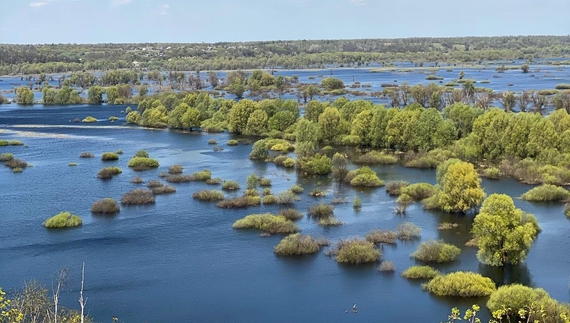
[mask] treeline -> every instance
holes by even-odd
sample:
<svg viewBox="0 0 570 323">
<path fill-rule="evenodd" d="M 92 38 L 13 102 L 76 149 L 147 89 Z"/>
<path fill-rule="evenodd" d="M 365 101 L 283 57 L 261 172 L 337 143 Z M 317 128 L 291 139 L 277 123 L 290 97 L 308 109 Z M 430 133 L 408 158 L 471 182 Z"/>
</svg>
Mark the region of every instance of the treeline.
<svg viewBox="0 0 570 323">
<path fill-rule="evenodd" d="M 346 40 L 315 40 L 198 44 L 92 44 L 0 45 L 0 74 L 25 74 L 56 73 L 75 71 L 129 68 L 161 69 L 185 71 L 208 70 L 228 70 L 266 68 L 297 68 L 324 67 L 329 64 L 359 66 L 374 63 L 388 64 L 407 61 L 419 63 L 428 62 L 438 63 L 477 62 L 484 60 L 534 59 L 540 57 L 563 57 L 570 52 L 570 36 L 520 36 L 518 37 L 474 37 L 440 38 L 374 39 Z"/>
</svg>

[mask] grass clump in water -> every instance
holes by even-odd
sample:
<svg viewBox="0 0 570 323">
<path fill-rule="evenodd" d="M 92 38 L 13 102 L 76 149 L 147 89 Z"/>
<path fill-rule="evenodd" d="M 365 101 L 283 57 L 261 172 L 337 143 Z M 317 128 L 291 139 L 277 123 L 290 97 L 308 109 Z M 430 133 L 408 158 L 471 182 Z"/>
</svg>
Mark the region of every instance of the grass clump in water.
<svg viewBox="0 0 570 323">
<path fill-rule="evenodd" d="M 216 145 L 218 143 L 217 140 L 213 139 L 209 139 L 208 142 L 209 145 Z"/>
<path fill-rule="evenodd" d="M 12 168 L 12 172 L 15 173 L 21 173 L 23 172 L 23 168 L 15 167 L 17 168 Z"/>
<path fill-rule="evenodd" d="M 289 190 L 294 193 L 298 194 L 303 192 L 304 190 L 305 189 L 301 186 L 297 184 L 296 184 L 292 186 Z"/>
<path fill-rule="evenodd" d="M 401 276 L 408 279 L 431 279 L 441 274 L 440 273 L 439 271 L 429 266 L 412 266 L 407 269 L 403 272 Z"/>
<path fill-rule="evenodd" d="M 227 190 L 236 190 L 240 188 L 240 185 L 235 181 L 227 181 L 222 184 L 222 189 Z"/>
<path fill-rule="evenodd" d="M 133 178 L 132 178 L 130 182 L 134 184 L 139 184 L 143 183 L 143 179 L 141 177 L 137 176 Z"/>
<path fill-rule="evenodd" d="M 282 216 L 288 219 L 288 220 L 295 221 L 299 220 L 303 218 L 303 213 L 295 209 L 291 208 L 286 208 L 288 209 L 281 209 L 278 213 L 277 215 Z"/>
<path fill-rule="evenodd" d="M 394 273 L 396 270 L 395 266 L 393 262 L 394 261 L 382 261 L 382 262 L 378 268 L 376 269 L 380 272 L 389 273 Z"/>
<path fill-rule="evenodd" d="M 343 222 L 342 222 L 335 217 L 333 216 L 330 217 L 321 219 L 318 220 L 318 225 L 324 227 L 332 227 L 339 226 L 343 225 Z"/>
<path fill-rule="evenodd" d="M 276 203 L 279 204 L 292 204 L 299 200 L 299 196 L 298 198 L 293 192 L 287 191 L 286 191 L 278 193 L 275 197 L 276 197 Z"/>
<path fill-rule="evenodd" d="M 134 157 L 150 158 L 149 157 L 149 155 L 147 151 L 145 150 L 139 150 L 136 152 Z"/>
<path fill-rule="evenodd" d="M 79 216 L 71 214 L 70 212 L 62 212 L 48 219 L 43 223 L 44 227 L 49 228 L 66 228 L 77 227 L 82 225 L 82 220 Z"/>
<path fill-rule="evenodd" d="M 155 203 L 155 197 L 152 191 L 143 189 L 136 189 L 122 195 L 121 199 L 121 203 L 127 205 L 136 205 L 151 204 Z"/>
<path fill-rule="evenodd" d="M 133 168 L 133 170 L 138 171 L 146 170 L 159 167 L 159 163 L 158 160 L 146 157 L 134 157 L 130 159 L 128 163 L 128 167 Z"/>
<path fill-rule="evenodd" d="M 403 189 L 409 185 L 409 183 L 405 181 L 391 181 L 386 184 L 386 192 L 391 196 L 397 196 L 401 194 Z"/>
<path fill-rule="evenodd" d="M 21 141 L 17 140 L 10 140 L 9 142 L 8 140 L 8 145 L 13 146 L 22 146 L 25 144 Z"/>
<path fill-rule="evenodd" d="M 222 179 L 220 178 L 213 178 L 206 180 L 206 182 L 205 183 L 209 185 L 219 185 L 222 181 Z"/>
<path fill-rule="evenodd" d="M 421 228 L 409 222 L 405 222 L 397 227 L 397 229 L 398 239 L 403 240 L 415 240 L 420 238 L 421 236 Z"/>
<path fill-rule="evenodd" d="M 322 240 L 317 240 L 308 235 L 303 235 L 296 233 L 298 234 L 292 234 L 282 239 L 278 245 L 274 249 L 275 254 L 282 256 L 299 256 L 307 254 L 313 254 L 319 251 L 323 245 L 328 245 L 328 241 Z"/>
<path fill-rule="evenodd" d="M 96 156 L 93 153 L 89 152 L 84 152 L 80 153 L 79 157 L 82 158 L 93 158 Z"/>
<path fill-rule="evenodd" d="M 120 208 L 116 200 L 111 198 L 104 198 L 93 203 L 91 207 L 91 213 L 106 214 L 114 214 L 120 212 Z"/>
<path fill-rule="evenodd" d="M 70 166 L 77 166 L 77 163 L 75 162 L 71 162 L 67 165 Z"/>
<path fill-rule="evenodd" d="M 244 208 L 254 206 L 259 206 L 261 203 L 261 198 L 258 196 L 251 197 L 249 196 L 240 196 L 242 197 L 237 197 L 220 201 L 216 204 L 218 208 L 219 207 L 222 208 L 233 209 Z"/>
<path fill-rule="evenodd" d="M 171 165 L 168 170 L 168 174 L 182 174 L 183 172 L 183 166 L 181 165 Z"/>
<path fill-rule="evenodd" d="M 436 190 L 432 184 L 426 183 L 415 183 L 404 187 L 401 191 L 402 195 L 406 194 L 415 200 L 422 200 L 430 197 L 434 195 Z"/>
<path fill-rule="evenodd" d="M 232 140 L 234 139 L 230 140 L 227 143 L 228 146 L 236 146 L 240 143 L 236 140 Z"/>
<path fill-rule="evenodd" d="M 484 277 L 479 274 L 471 272 L 464 272 L 458 271 L 450 274 L 435 277 L 423 287 L 430 292 L 438 296 L 465 297 L 485 297 L 490 295 L 497 289 L 494 283 L 490 278 Z"/>
<path fill-rule="evenodd" d="M 216 190 L 200 190 L 200 191 L 193 193 L 192 197 L 199 200 L 204 201 L 220 201 L 224 199 L 224 195 L 222 191 Z"/>
<path fill-rule="evenodd" d="M 445 243 L 442 241 L 430 240 L 422 243 L 415 252 L 411 254 L 411 257 L 417 260 L 427 263 L 444 263 L 451 262 L 457 259 L 460 254 L 461 250 L 457 247 L 453 245 Z"/>
<path fill-rule="evenodd" d="M 210 179 L 211 179 L 211 171 L 207 169 L 202 171 L 196 172 L 192 174 L 193 180 L 198 181 L 206 181 Z"/>
<path fill-rule="evenodd" d="M 323 219 L 332 217 L 334 213 L 334 206 L 332 205 L 322 203 L 320 204 L 315 204 L 311 206 L 308 210 L 308 216 L 314 218 L 319 219 Z"/>
<path fill-rule="evenodd" d="M 276 216 L 269 213 L 264 214 L 252 214 L 234 222 L 231 228 L 238 229 L 255 229 L 263 231 L 267 233 L 296 233 L 299 229 L 296 224 L 282 216 Z"/>
<path fill-rule="evenodd" d="M 394 156 L 385 154 L 375 151 L 373 151 L 360 156 L 354 163 L 364 165 L 372 165 L 381 164 L 385 165 L 396 164 L 399 160 Z"/>
<path fill-rule="evenodd" d="M 0 162 L 6 162 L 10 161 L 14 159 L 14 155 L 11 153 L 4 153 L 0 154 Z"/>
<path fill-rule="evenodd" d="M 272 181 L 270 179 L 266 178 L 261 178 L 259 182 L 260 187 L 261 186 L 265 186 L 264 187 L 270 186 L 272 185 Z"/>
<path fill-rule="evenodd" d="M 277 198 L 273 195 L 265 195 L 262 200 L 263 202 L 263 204 L 268 205 L 276 204 L 277 202 Z"/>
<path fill-rule="evenodd" d="M 112 166 L 114 167 L 106 167 L 99 170 L 97 177 L 101 179 L 110 179 L 114 176 L 122 173 L 122 170 L 118 167 Z"/>
<path fill-rule="evenodd" d="M 386 244 L 395 245 L 398 235 L 396 232 L 388 230 L 371 230 L 365 237 L 366 240 L 375 244 L 375 245 Z"/>
<path fill-rule="evenodd" d="M 167 185 L 164 185 L 160 186 L 151 188 L 151 190 L 154 195 L 171 194 L 176 192 L 176 190 L 174 187 Z"/>
<path fill-rule="evenodd" d="M 568 199 L 570 196 L 570 192 L 564 188 L 550 184 L 544 184 L 528 191 L 521 196 L 522 199 L 528 201 L 546 202 L 547 201 L 562 201 Z"/>
<path fill-rule="evenodd" d="M 358 264 L 374 262 L 378 261 L 380 259 L 381 255 L 380 251 L 376 249 L 373 243 L 363 239 L 353 238 L 355 239 L 341 240 L 340 239 L 335 248 L 331 252 L 337 262 L 351 264 Z"/>
<path fill-rule="evenodd" d="M 170 183 L 185 183 L 193 181 L 194 179 L 192 175 L 189 175 L 178 174 L 174 175 L 165 176 L 164 180 Z"/>
</svg>

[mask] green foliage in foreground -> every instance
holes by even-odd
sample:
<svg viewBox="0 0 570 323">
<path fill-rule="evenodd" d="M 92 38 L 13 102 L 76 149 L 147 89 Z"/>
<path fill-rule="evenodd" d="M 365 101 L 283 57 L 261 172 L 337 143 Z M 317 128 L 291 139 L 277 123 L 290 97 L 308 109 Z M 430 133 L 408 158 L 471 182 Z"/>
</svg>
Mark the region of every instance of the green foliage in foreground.
<svg viewBox="0 0 570 323">
<path fill-rule="evenodd" d="M 144 157 L 134 157 L 130 159 L 127 166 L 136 170 L 142 170 L 159 167 L 159 163 L 158 160 L 150 158 Z"/>
<path fill-rule="evenodd" d="M 568 199 L 570 196 L 570 192 L 562 187 L 557 186 L 549 184 L 544 184 L 528 191 L 521 196 L 522 199 L 528 201 L 546 202 L 547 201 L 562 201 Z"/>
<path fill-rule="evenodd" d="M 327 244 L 327 242 L 319 241 L 315 239 L 308 235 L 295 234 L 291 234 L 280 241 L 280 242 L 274 249 L 275 254 L 283 256 L 298 256 L 307 254 L 311 254 L 315 253 L 319 251 L 322 245 Z"/>
<path fill-rule="evenodd" d="M 261 230 L 268 233 L 296 233 L 299 229 L 296 224 L 282 216 L 276 216 L 269 213 L 264 214 L 252 214 L 234 222 L 231 228 L 238 229 L 254 229 Z"/>
<path fill-rule="evenodd" d="M 82 220 L 79 216 L 71 214 L 70 212 L 62 212 L 48 219 L 43 223 L 46 228 L 67 228 L 81 226 L 82 224 Z"/>
<path fill-rule="evenodd" d="M 415 252 L 411 254 L 411 257 L 417 260 L 427 263 L 442 263 L 451 262 L 457 259 L 460 254 L 461 250 L 457 247 L 453 245 L 444 243 L 443 241 L 429 240 L 431 241 L 423 242 L 421 244 Z"/>
<path fill-rule="evenodd" d="M 479 274 L 471 272 L 463 272 L 459 271 L 445 275 L 435 277 L 424 286 L 429 292 L 439 296 L 468 297 L 482 297 L 491 295 L 496 289 L 494 282 L 490 278 L 484 277 Z"/>
<path fill-rule="evenodd" d="M 409 279 L 431 279 L 439 275 L 440 273 L 439 271 L 429 266 L 414 266 L 410 267 L 402 273 L 402 277 Z"/>
</svg>

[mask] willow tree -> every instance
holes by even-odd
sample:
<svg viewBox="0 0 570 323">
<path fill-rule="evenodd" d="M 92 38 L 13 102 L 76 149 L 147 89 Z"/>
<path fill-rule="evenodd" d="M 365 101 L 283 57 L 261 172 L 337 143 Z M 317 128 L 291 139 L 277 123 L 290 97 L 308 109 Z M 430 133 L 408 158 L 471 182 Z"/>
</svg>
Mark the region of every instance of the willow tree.
<svg viewBox="0 0 570 323">
<path fill-rule="evenodd" d="M 481 186 L 481 179 L 471 163 L 461 161 L 457 161 L 449 166 L 441 179 L 442 190 L 439 194 L 439 207 L 446 212 L 459 212 L 464 213 L 480 205 L 484 198 L 484 192 Z"/>
</svg>

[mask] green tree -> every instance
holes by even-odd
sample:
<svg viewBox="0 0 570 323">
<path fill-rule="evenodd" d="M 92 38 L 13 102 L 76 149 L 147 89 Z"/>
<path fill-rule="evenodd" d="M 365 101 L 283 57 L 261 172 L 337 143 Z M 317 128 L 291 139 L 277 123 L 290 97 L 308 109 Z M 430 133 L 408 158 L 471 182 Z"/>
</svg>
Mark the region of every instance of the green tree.
<svg viewBox="0 0 570 323">
<path fill-rule="evenodd" d="M 478 246 L 479 250 L 477 256 L 480 261 L 491 266 L 503 266 L 507 264 L 511 264 L 515 265 L 524 261 L 533 242 L 537 234 L 537 231 L 534 224 L 523 221 L 523 214 L 522 210 L 516 208 L 512 200 L 508 195 L 502 194 L 492 194 L 485 200 L 479 213 L 475 218 L 472 230 L 474 237 L 478 242 Z"/>
<path fill-rule="evenodd" d="M 473 125 L 473 134 L 475 142 L 479 151 L 479 155 L 488 159 L 494 160 L 504 156 L 504 146 L 502 140 L 505 129 L 507 129 L 510 123 L 510 114 L 508 114 L 502 110 L 495 108 L 489 110 L 484 114 L 476 119 Z"/>
<path fill-rule="evenodd" d="M 481 179 L 471 163 L 459 161 L 450 165 L 441 180 L 442 190 L 439 195 L 439 205 L 441 209 L 447 212 L 460 212 L 464 213 L 471 209 L 480 205 L 484 198 L 484 192 L 481 186 Z"/>
<path fill-rule="evenodd" d="M 88 104 L 90 104 L 97 105 L 102 103 L 103 101 L 103 92 L 100 86 L 93 86 L 89 88 L 88 93 Z"/>
<path fill-rule="evenodd" d="M 251 175 L 247 177 L 246 182 L 247 189 L 257 189 L 259 185 L 259 178 L 256 174 L 252 173 Z"/>
<path fill-rule="evenodd" d="M 459 132 L 460 138 L 467 137 L 471 132 L 473 128 L 473 124 L 476 119 L 483 113 L 482 109 L 475 108 L 465 104 L 461 103 L 455 103 L 448 106 L 443 110 L 443 114 L 444 118 L 452 120 L 455 124 Z"/>
<path fill-rule="evenodd" d="M 34 102 L 34 94 L 32 90 L 25 86 L 16 89 L 17 100 L 18 104 L 23 105 L 32 105 Z"/>
<path fill-rule="evenodd" d="M 242 98 L 244 93 L 246 89 L 246 87 L 243 81 L 238 78 L 236 78 L 226 89 L 228 92 L 234 94 L 238 98 Z"/>
<path fill-rule="evenodd" d="M 525 63 L 526 64 L 521 65 L 521 69 L 523 73 L 528 73 L 529 71 L 529 65 Z"/>
<path fill-rule="evenodd" d="M 417 126 L 417 130 L 414 137 L 415 141 L 411 146 L 417 147 L 422 150 L 429 151 L 437 147 L 435 141 L 436 137 L 435 135 L 443 122 L 443 118 L 439 112 L 435 108 L 430 108 L 422 111 L 419 117 Z"/>
<path fill-rule="evenodd" d="M 140 85 L 138 88 L 138 93 L 140 97 L 145 97 L 148 93 L 148 89 L 147 85 Z"/>
<path fill-rule="evenodd" d="M 249 118 L 253 112 L 257 109 L 257 104 L 250 100 L 240 100 L 239 102 L 233 105 L 228 116 L 228 130 L 233 133 L 237 134 L 241 134 L 245 133 L 245 132 Z"/>
<path fill-rule="evenodd" d="M 353 119 L 351 129 L 351 135 L 360 137 L 361 146 L 371 146 L 374 138 L 371 131 L 372 121 L 374 117 L 373 110 L 368 109 L 361 112 Z"/>
<path fill-rule="evenodd" d="M 319 138 L 319 128 L 317 124 L 308 120 L 304 118 L 300 118 L 296 125 L 296 141 L 300 143 L 301 142 L 308 142 L 316 146 L 318 142 Z"/>
<path fill-rule="evenodd" d="M 213 88 L 215 88 L 217 87 L 219 83 L 219 79 L 217 75 L 217 73 L 213 72 L 208 72 L 208 78 L 210 83 Z"/>
<path fill-rule="evenodd" d="M 256 109 L 250 116 L 248 119 L 244 134 L 249 135 L 254 135 L 258 136 L 266 132 L 267 132 L 268 122 L 268 118 L 267 114 L 264 110 L 260 109 Z"/>
<path fill-rule="evenodd" d="M 541 117 L 538 121 L 533 124 L 530 130 L 528 137 L 528 141 L 526 146 L 529 157 L 536 157 L 543 151 L 549 149 L 558 147 L 559 143 L 559 138 L 558 134 L 555 130 L 554 126 L 550 120 Z"/>
<path fill-rule="evenodd" d="M 340 186 L 341 186 L 343 182 L 349 171 L 347 167 L 347 163 L 348 163 L 346 158 L 344 155 L 337 152 L 333 155 L 332 162 L 332 167 L 333 177 L 338 181 L 339 185 Z"/>
<path fill-rule="evenodd" d="M 119 92 L 117 87 L 115 86 L 111 86 L 106 89 L 106 98 L 107 104 L 115 104 L 115 99 L 116 101 L 119 97 Z"/>
<path fill-rule="evenodd" d="M 319 117 L 324 111 L 326 107 L 324 103 L 315 100 L 311 100 L 306 106 L 305 109 L 305 113 L 304 117 L 308 120 L 316 123 L 319 119 Z"/>
<path fill-rule="evenodd" d="M 6 298 L 6 294 L 0 287 L 0 322 L 4 323 L 17 323 L 23 320 L 24 316 L 22 312 L 18 309 L 11 307 L 11 300 Z"/>
<path fill-rule="evenodd" d="M 337 108 L 327 107 L 324 111 L 319 117 L 318 121 L 319 129 L 320 127 L 321 140 L 326 143 L 330 143 L 334 141 L 335 136 L 339 135 L 338 127 L 342 119 L 340 113 Z"/>
<path fill-rule="evenodd" d="M 268 124 L 270 130 L 284 131 L 285 130 L 290 126 L 294 124 L 296 120 L 295 117 L 292 112 L 288 111 L 279 111 L 273 116 L 269 119 Z"/>
<path fill-rule="evenodd" d="M 322 79 L 321 84 L 326 90 L 329 90 L 344 89 L 345 85 L 344 85 L 343 81 L 337 78 L 329 77 Z"/>
</svg>

